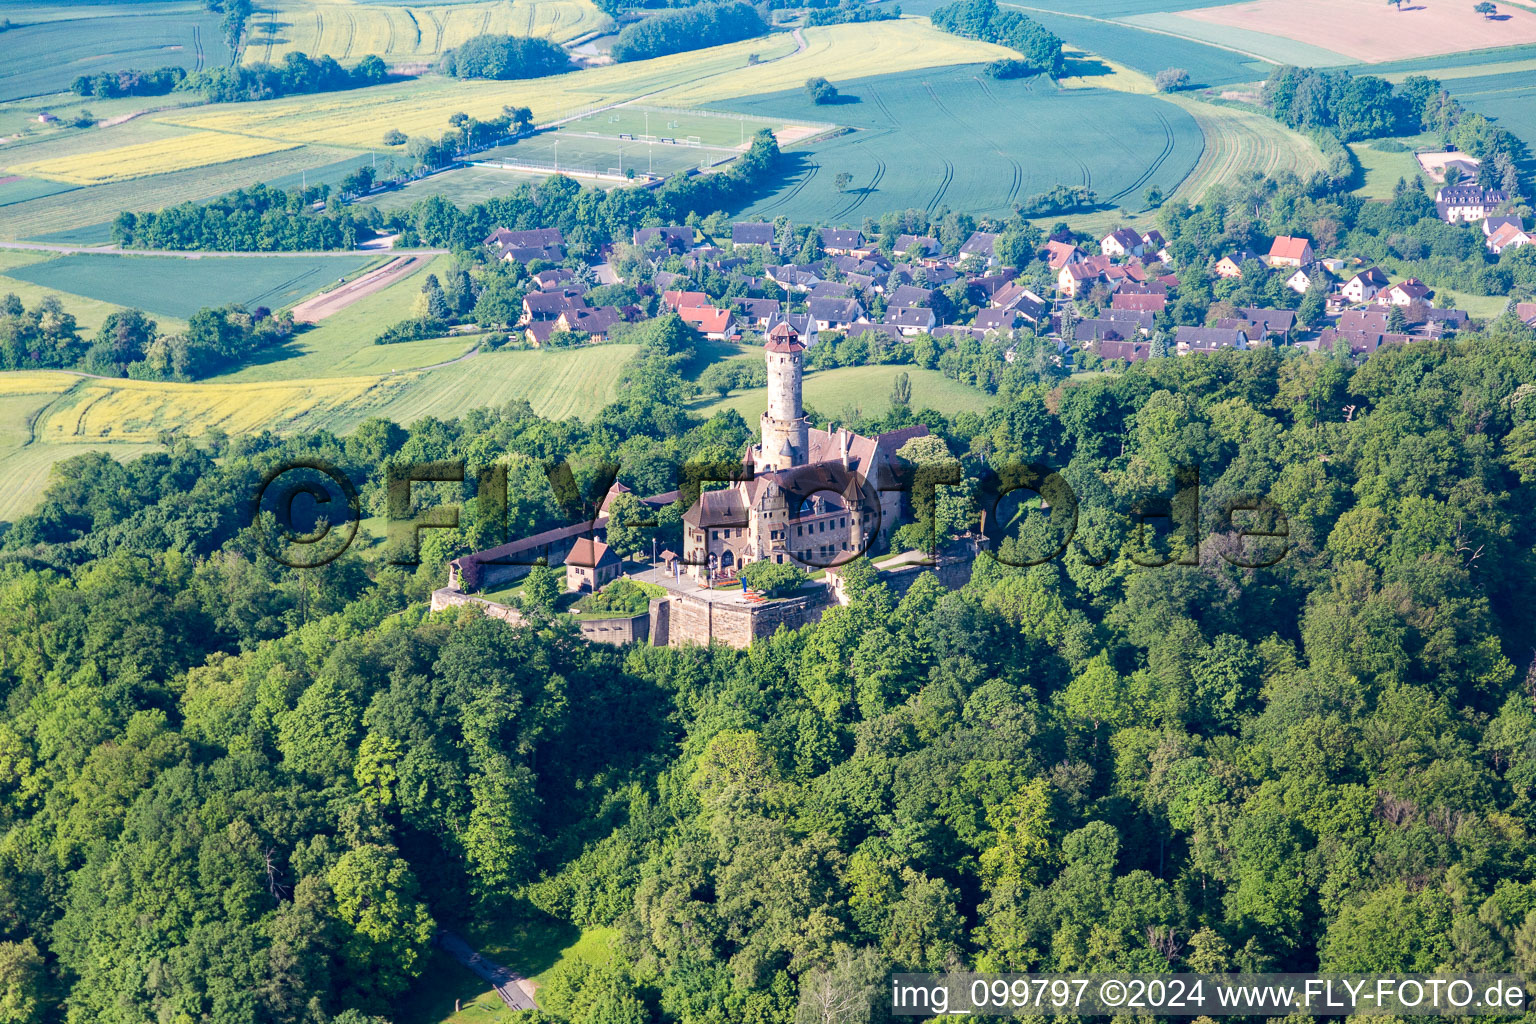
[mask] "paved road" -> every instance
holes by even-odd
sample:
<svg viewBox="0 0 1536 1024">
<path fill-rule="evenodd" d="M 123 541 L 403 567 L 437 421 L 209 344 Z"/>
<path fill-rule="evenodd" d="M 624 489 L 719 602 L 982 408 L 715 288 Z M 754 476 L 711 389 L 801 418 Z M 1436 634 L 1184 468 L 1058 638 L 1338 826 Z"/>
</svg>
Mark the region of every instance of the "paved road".
<svg viewBox="0 0 1536 1024">
<path fill-rule="evenodd" d="M 526 1010 L 537 1009 L 537 1004 L 518 983 L 524 981 L 519 975 L 485 958 L 454 932 L 445 930 L 440 932 L 437 941 L 442 948 L 467 968 L 491 984 L 508 1007 L 515 1010 Z"/>
</svg>

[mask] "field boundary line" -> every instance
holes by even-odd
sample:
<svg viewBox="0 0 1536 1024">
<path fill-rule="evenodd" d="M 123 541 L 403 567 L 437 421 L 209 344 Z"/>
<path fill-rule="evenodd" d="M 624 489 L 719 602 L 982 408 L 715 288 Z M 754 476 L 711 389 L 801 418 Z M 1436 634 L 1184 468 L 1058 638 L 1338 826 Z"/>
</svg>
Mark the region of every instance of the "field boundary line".
<svg viewBox="0 0 1536 1024">
<path fill-rule="evenodd" d="M 1264 56 L 1229 45 L 1212 42 L 1164 29 L 1153 28 L 1113 19 L 1036 7 L 1018 3 L 1011 0 L 998 0 L 999 5 L 1042 14 L 1066 17 L 1112 25 L 1127 29 L 1165 36 L 1229 51 L 1270 65 L 1279 66 L 1278 62 Z M 1098 53 L 1094 50 L 1084 49 L 1083 52 Z"/>
</svg>

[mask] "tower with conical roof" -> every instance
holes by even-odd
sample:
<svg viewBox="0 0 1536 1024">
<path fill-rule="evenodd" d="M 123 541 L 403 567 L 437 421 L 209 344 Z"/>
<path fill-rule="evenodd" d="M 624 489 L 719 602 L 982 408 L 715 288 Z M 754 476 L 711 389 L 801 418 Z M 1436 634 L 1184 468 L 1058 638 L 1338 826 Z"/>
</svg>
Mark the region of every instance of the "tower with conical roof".
<svg viewBox="0 0 1536 1024">
<path fill-rule="evenodd" d="M 761 419 L 761 447 L 757 465 L 760 470 L 779 470 L 807 464 L 809 449 L 809 424 L 804 414 L 802 403 L 803 354 L 805 349 L 798 332 L 788 321 L 781 321 L 770 330 L 765 348 L 767 368 L 768 407 Z"/>
</svg>

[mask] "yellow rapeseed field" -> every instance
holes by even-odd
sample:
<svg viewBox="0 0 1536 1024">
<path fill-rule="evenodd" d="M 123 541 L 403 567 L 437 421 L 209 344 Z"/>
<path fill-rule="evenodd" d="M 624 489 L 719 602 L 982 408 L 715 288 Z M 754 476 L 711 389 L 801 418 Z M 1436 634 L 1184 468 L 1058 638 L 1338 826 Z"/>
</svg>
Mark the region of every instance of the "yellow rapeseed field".
<svg viewBox="0 0 1536 1024">
<path fill-rule="evenodd" d="M 13 173 L 85 185 L 119 181 L 184 169 L 205 166 L 297 148 L 297 142 L 208 131 L 196 131 L 184 135 L 93 152 L 52 158 L 8 166 Z"/>
<path fill-rule="evenodd" d="M 563 42 L 610 25 L 609 19 L 588 0 L 504 0 L 436 6 L 405 6 L 337 1 L 281 0 L 251 18 L 242 58 L 247 62 L 279 63 L 286 53 L 328 54 L 346 64 L 373 53 L 394 65 L 430 61 L 474 35 L 486 33 L 541 37 Z"/>
<path fill-rule="evenodd" d="M 926 18 L 905 17 L 896 21 L 838 25 L 804 30 L 808 48 L 784 59 L 706 77 L 698 76 L 653 98 L 655 102 L 691 106 L 737 97 L 800 88 L 809 77 L 824 76 L 836 83 L 862 77 L 973 62 L 986 62 L 1017 56 L 1016 52 L 997 45 L 958 37 L 933 28 Z"/>
<path fill-rule="evenodd" d="M 286 432 L 304 429 L 309 423 L 365 400 L 383 400 L 407 382 L 402 378 L 362 377 L 236 384 L 204 383 L 183 384 L 124 380 L 90 380 L 57 407 L 47 411 L 36 426 L 37 440 L 46 443 L 76 443 L 84 441 L 154 442 L 165 429 L 195 438 L 215 428 L 234 434 L 258 433 L 267 429 Z"/>
<path fill-rule="evenodd" d="M 504 105 L 529 105 L 538 121 L 553 118 L 583 107 L 623 101 L 712 75 L 747 68 L 749 53 L 764 60 L 790 53 L 796 48 L 790 35 L 780 34 L 769 40 L 752 40 L 644 61 L 610 65 L 544 78 L 510 82 L 456 81 L 433 77 L 400 84 L 258 102 L 176 110 L 156 116 L 157 121 L 207 131 L 220 131 L 266 137 L 292 143 L 318 143 L 360 147 L 377 147 L 385 130 L 393 128 L 411 135 L 439 136 L 448 129 L 447 118 L 458 110 L 483 119 L 499 115 Z"/>
<path fill-rule="evenodd" d="M 0 397 L 53 394 L 61 393 L 67 390 L 82 378 L 76 375 L 63 372 L 35 371 L 9 371 L 0 373 Z"/>
</svg>

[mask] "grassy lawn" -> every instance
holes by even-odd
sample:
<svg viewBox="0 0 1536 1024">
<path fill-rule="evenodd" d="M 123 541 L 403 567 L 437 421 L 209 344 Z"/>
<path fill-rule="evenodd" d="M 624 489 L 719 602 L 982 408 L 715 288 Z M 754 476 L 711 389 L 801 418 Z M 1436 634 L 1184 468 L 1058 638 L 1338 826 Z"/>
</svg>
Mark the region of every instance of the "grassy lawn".
<svg viewBox="0 0 1536 1024">
<path fill-rule="evenodd" d="M 470 945 L 492 960 L 519 973 L 541 986 L 559 966 L 575 961 L 601 963 L 611 959 L 616 930 L 609 928 L 581 929 L 546 915 L 525 903 L 501 919 L 483 921 L 461 932 Z M 434 950 L 420 979 L 396 1009 L 395 1024 L 497 1024 L 518 1019 L 482 981 L 440 950 Z M 458 1014 L 453 1012 L 455 999 L 463 1005 Z"/>
<path fill-rule="evenodd" d="M 1356 192 L 1368 199 L 1391 200 L 1397 181 L 1404 178 L 1411 184 L 1424 177 L 1412 151 L 1395 152 L 1385 152 L 1368 143 L 1355 143 L 1349 147 L 1364 170 L 1365 182 Z"/>
<path fill-rule="evenodd" d="M 473 339 L 434 340 L 379 346 L 371 343 L 387 326 L 412 316 L 412 309 L 427 273 L 436 273 L 441 281 L 452 259 L 442 256 L 419 264 L 410 274 L 323 320 L 298 332 L 275 358 L 245 367 L 220 379 L 228 381 L 262 381 L 323 376 L 345 376 L 384 373 L 434 364 L 458 357 L 474 345 Z"/>
<path fill-rule="evenodd" d="M 809 372 L 804 379 L 804 403 L 821 415 L 847 420 L 853 411 L 879 416 L 890 408 L 889 395 L 896 374 L 906 371 L 912 385 L 912 405 L 913 409 L 932 408 L 947 415 L 965 411 L 982 412 L 994 402 L 992 396 L 946 377 L 937 371 L 910 367 L 911 366 L 878 366 L 851 367 Z M 731 392 L 725 399 L 695 403 L 691 408 L 692 413 L 706 417 L 724 409 L 734 409 L 754 428 L 767 405 L 766 388 Z"/>
</svg>

